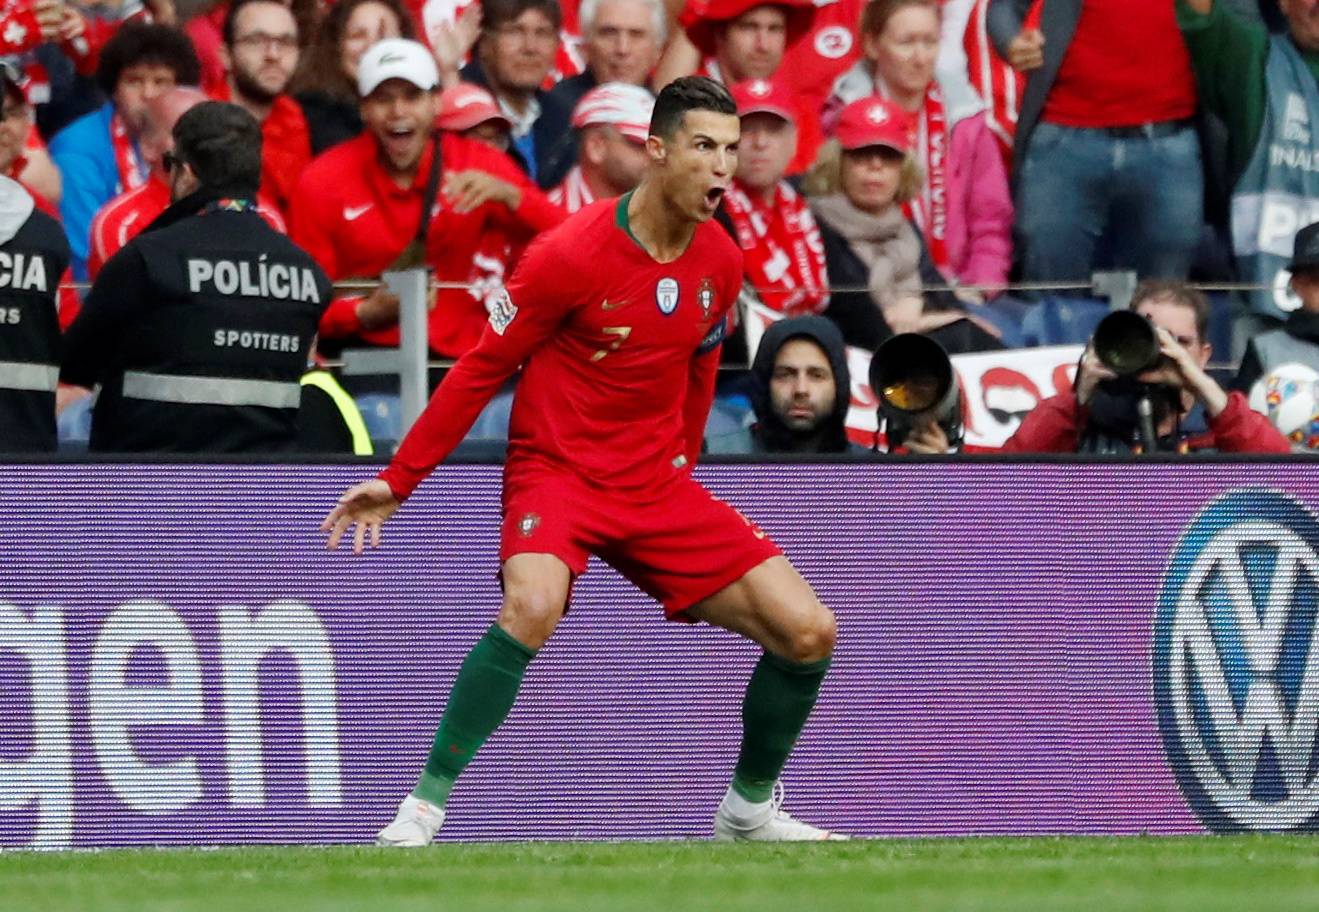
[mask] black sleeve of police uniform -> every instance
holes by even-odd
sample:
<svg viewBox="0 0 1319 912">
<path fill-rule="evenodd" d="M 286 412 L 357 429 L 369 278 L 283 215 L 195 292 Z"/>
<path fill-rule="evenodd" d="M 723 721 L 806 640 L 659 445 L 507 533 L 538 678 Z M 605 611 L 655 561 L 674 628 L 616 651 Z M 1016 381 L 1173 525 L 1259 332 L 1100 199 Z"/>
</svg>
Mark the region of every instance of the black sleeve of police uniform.
<svg viewBox="0 0 1319 912">
<path fill-rule="evenodd" d="M 97 277 L 78 315 L 65 334 L 61 382 L 90 388 L 100 381 L 113 359 L 124 333 L 132 330 L 133 325 L 150 307 L 145 265 L 137 246 L 130 245 L 108 260 Z"/>
</svg>

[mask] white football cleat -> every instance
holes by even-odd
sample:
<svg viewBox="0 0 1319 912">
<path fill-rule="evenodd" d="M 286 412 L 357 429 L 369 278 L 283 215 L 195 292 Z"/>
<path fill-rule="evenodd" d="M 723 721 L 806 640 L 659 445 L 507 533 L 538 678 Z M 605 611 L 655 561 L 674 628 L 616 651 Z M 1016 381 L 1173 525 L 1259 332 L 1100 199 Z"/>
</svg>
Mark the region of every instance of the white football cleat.
<svg viewBox="0 0 1319 912">
<path fill-rule="evenodd" d="M 731 812 L 729 796 L 733 794 L 731 789 L 722 802 L 716 814 L 714 825 L 715 840 L 723 842 L 744 841 L 784 842 L 825 841 L 843 841 L 851 838 L 847 835 L 825 830 L 796 819 L 782 809 L 783 789 L 781 783 L 776 783 L 771 800 L 758 807 L 755 816 L 748 818 L 741 817 Z"/>
<path fill-rule="evenodd" d="M 378 846 L 411 848 L 429 846 L 443 823 L 445 814 L 443 809 L 409 794 L 400 805 L 395 819 L 378 834 L 376 842 Z"/>
</svg>

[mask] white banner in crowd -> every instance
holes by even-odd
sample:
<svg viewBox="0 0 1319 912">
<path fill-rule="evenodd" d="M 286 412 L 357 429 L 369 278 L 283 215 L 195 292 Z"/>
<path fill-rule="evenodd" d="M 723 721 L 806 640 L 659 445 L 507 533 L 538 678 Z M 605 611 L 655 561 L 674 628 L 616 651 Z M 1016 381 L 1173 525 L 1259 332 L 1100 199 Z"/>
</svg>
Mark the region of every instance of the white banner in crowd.
<svg viewBox="0 0 1319 912">
<path fill-rule="evenodd" d="M 958 355 L 951 358 L 962 387 L 966 445 L 982 448 L 998 448 L 1015 432 L 1024 416 L 1042 400 L 1070 388 L 1084 346 L 1068 345 Z M 868 383 L 871 352 L 848 346 L 847 353 L 851 382 L 851 406 L 847 421 L 849 435 L 858 442 L 869 446 L 877 429 L 877 400 Z M 751 301 L 744 312 L 749 353 L 753 359 L 766 327 L 782 318 L 782 314 Z"/>
</svg>

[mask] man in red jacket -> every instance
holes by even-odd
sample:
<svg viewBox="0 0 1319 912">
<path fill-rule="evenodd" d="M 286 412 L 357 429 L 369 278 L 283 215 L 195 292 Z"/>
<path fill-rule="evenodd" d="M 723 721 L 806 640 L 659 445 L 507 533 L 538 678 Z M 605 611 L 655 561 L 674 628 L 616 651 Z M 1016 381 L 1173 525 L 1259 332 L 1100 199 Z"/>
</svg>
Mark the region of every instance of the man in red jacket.
<svg viewBox="0 0 1319 912">
<path fill-rule="evenodd" d="M 217 100 L 233 102 L 251 113 L 262 126 L 262 175 L 261 192 L 286 215 L 299 175 L 312 158 L 310 132 L 303 109 L 286 91 L 299 61 L 299 38 L 297 22 L 286 4 L 273 0 L 234 0 L 224 20 L 221 58 L 227 68 L 227 80 L 215 96 Z"/>
<path fill-rule="evenodd" d="M 467 283 L 471 289 L 441 289 L 429 314 L 430 349 L 443 356 L 457 357 L 475 345 L 507 272 L 523 245 L 539 232 L 557 225 L 565 217 L 506 156 L 484 143 L 436 129 L 439 77 L 434 58 L 424 45 L 404 39 L 385 39 L 370 47 L 359 64 L 358 85 L 365 132 L 317 157 L 303 174 L 293 199 L 290 236 L 316 259 L 333 280 L 376 280 L 383 271 L 404 265 L 399 258 L 417 237 L 432 167 L 439 168 L 439 192 L 427 216 L 423 256 L 439 281 Z M 398 300 L 381 285 L 368 295 L 339 298 L 327 310 L 321 324 L 321 341 L 341 344 L 350 339 L 378 345 L 397 345 Z"/>
<path fill-rule="evenodd" d="M 1201 292 L 1175 281 L 1147 281 L 1138 287 L 1130 309 L 1152 321 L 1164 356 L 1157 367 L 1136 377 L 1140 381 L 1175 390 L 1173 406 L 1160 416 L 1155 428 L 1161 450 L 1181 452 L 1210 449 L 1228 453 L 1289 453 L 1290 445 L 1264 416 L 1251 410 L 1242 392 L 1227 393 L 1204 369 L 1212 353 L 1206 334 L 1210 304 Z M 1128 452 L 1136 448 L 1134 398 L 1114 391 L 1108 382 L 1117 376 L 1098 359 L 1092 339 L 1082 359 L 1073 390 L 1042 400 L 1003 447 L 1003 452 Z"/>
</svg>

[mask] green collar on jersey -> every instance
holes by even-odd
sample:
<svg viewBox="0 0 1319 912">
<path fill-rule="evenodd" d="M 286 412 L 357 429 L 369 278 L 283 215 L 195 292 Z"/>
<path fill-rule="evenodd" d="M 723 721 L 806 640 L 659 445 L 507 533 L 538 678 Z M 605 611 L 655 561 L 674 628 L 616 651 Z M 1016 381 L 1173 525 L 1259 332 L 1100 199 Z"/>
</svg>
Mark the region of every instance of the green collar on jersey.
<svg viewBox="0 0 1319 912">
<path fill-rule="evenodd" d="M 619 198 L 616 208 L 616 224 L 622 230 L 649 256 L 649 252 L 642 243 L 631 230 L 628 212 L 629 204 L 635 190 L 631 190 Z"/>
<path fill-rule="evenodd" d="M 690 238 L 687 246 L 679 256 L 673 260 L 663 261 L 657 259 L 654 255 L 640 240 L 631 229 L 628 213 L 629 203 L 636 189 L 620 196 L 616 206 L 615 217 L 616 224 L 643 252 L 650 260 L 660 265 L 666 265 L 685 255 L 692 242 Z"/>
</svg>

